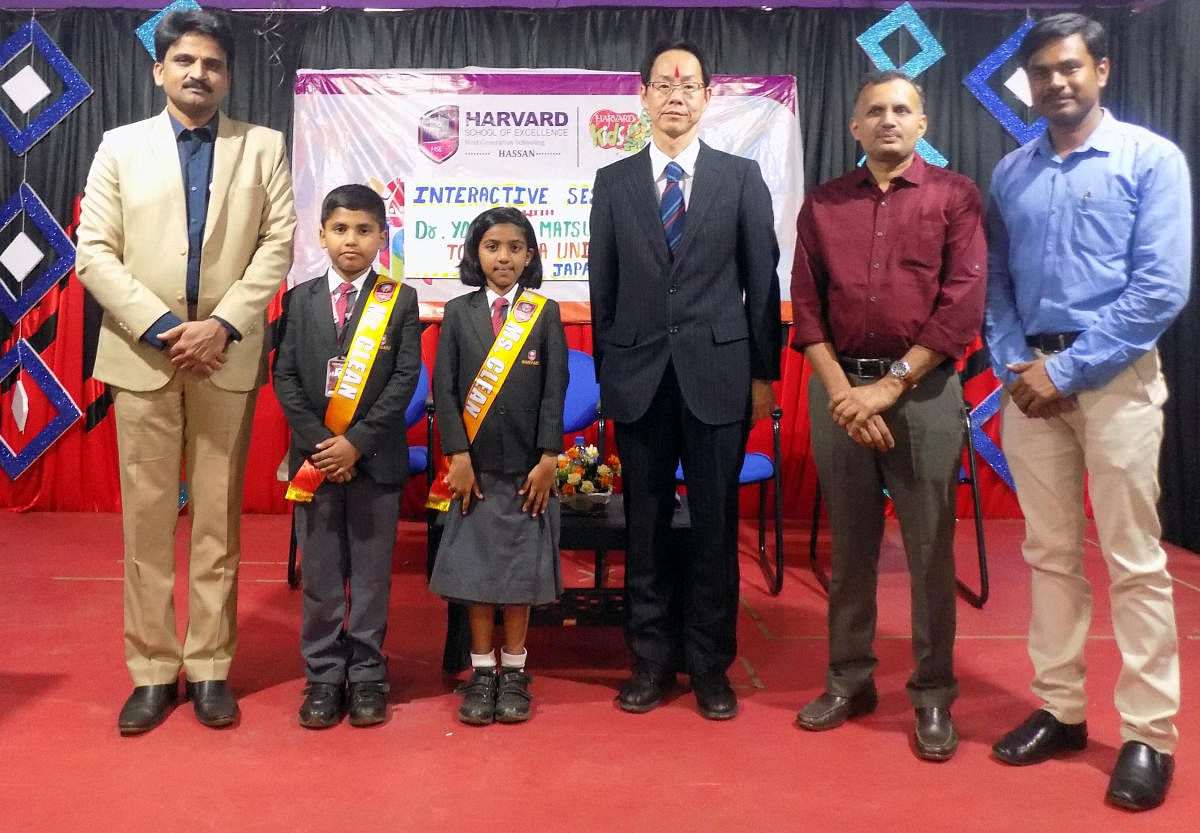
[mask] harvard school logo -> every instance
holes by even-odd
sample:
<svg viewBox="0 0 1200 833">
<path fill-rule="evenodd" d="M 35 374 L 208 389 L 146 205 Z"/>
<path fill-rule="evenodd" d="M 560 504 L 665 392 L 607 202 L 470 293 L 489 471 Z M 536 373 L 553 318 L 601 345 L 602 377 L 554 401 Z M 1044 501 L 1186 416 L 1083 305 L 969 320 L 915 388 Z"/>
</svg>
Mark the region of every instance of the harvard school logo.
<svg viewBox="0 0 1200 833">
<path fill-rule="evenodd" d="M 532 303 L 534 302 L 518 300 L 514 307 L 513 316 L 517 322 L 522 323 L 529 321 L 536 309 L 536 304 Z"/>
<path fill-rule="evenodd" d="M 428 111 L 420 117 L 418 124 L 418 144 L 422 152 L 434 162 L 440 164 L 454 155 L 459 148 L 459 124 L 460 114 L 458 105 L 444 105 Z"/>
<path fill-rule="evenodd" d="M 396 287 L 395 283 L 391 281 L 379 281 L 375 287 L 373 293 L 374 299 L 378 302 L 383 303 L 387 303 L 395 291 Z"/>
</svg>

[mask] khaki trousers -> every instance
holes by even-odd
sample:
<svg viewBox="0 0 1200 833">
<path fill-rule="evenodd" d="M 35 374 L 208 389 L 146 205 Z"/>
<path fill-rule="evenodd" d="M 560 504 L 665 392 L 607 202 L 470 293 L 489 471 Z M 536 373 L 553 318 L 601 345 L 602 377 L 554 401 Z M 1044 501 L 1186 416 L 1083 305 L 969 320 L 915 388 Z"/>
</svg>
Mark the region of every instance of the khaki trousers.
<svg viewBox="0 0 1200 833">
<path fill-rule="evenodd" d="M 1045 702 L 1044 708 L 1064 723 L 1078 723 L 1086 718 L 1084 649 L 1092 612 L 1091 590 L 1083 569 L 1085 518 L 1083 504 L 1085 470 L 1103 557 L 1108 569 L 1113 628 L 1123 662 L 1115 693 L 1123 741 L 1141 741 L 1162 752 L 1173 753 L 1179 737 L 1172 720 L 1180 705 L 1180 675 L 1171 581 L 1160 539 L 1157 468 L 1163 429 L 1162 406 L 1168 396 L 1154 349 L 1101 388 L 1077 394 L 1078 409 L 1051 419 L 1027 418 L 1005 394 L 1002 421 L 1002 442 L 1026 521 L 1023 556 L 1032 569 L 1032 609 L 1028 649 L 1034 668 L 1033 692 Z"/>
<path fill-rule="evenodd" d="M 236 644 L 237 569 L 240 557 L 240 519 L 243 479 L 256 392 L 229 392 L 191 374 L 180 372 L 163 388 L 148 392 L 113 389 L 120 466 L 124 543 L 124 638 L 126 661 L 135 685 L 173 683 L 182 666 L 189 682 L 226 679 Z M 174 605 L 175 545 L 181 461 L 185 464 L 190 505 L 191 527 L 187 629 L 182 645 L 177 634 Z"/>
</svg>

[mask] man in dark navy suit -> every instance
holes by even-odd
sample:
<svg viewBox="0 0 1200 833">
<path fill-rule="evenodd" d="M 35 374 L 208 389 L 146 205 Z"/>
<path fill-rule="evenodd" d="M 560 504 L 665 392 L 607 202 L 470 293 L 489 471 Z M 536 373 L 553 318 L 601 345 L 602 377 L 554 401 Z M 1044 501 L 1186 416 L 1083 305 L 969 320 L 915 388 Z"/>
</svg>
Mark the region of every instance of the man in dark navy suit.
<svg viewBox="0 0 1200 833">
<path fill-rule="evenodd" d="M 714 720 L 734 717 L 738 704 L 725 672 L 736 656 L 738 477 L 751 420 L 768 416 L 774 404 L 771 381 L 779 378 L 781 331 L 771 195 L 755 162 L 711 149 L 697 138 L 698 122 L 710 99 L 710 76 L 702 51 L 692 43 L 681 41 L 656 45 L 641 67 L 641 100 L 652 120 L 653 141 L 644 151 L 599 170 L 595 183 L 589 261 L 595 363 L 606 414 L 613 420 L 624 471 L 625 510 L 629 536 L 626 565 L 626 637 L 636 660 L 635 675 L 622 687 L 617 704 L 627 712 L 649 712 L 673 688 L 677 669 L 689 673 L 701 714 Z M 693 534 L 691 551 L 673 552 L 667 542 L 674 506 L 674 472 L 680 460 L 686 476 Z"/>
</svg>

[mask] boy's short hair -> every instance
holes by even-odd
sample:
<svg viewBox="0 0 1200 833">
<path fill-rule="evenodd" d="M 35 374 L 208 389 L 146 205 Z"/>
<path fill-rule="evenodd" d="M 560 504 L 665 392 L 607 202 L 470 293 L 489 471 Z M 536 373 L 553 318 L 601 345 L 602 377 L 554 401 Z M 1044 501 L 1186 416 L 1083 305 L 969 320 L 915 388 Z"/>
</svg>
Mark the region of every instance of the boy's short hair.
<svg viewBox="0 0 1200 833">
<path fill-rule="evenodd" d="M 340 186 L 330 191 L 323 200 L 320 217 L 320 222 L 323 227 L 329 218 L 339 207 L 351 211 L 363 211 L 372 215 L 381 230 L 387 229 L 386 207 L 383 200 L 376 191 L 365 185 L 355 183 Z"/>
<path fill-rule="evenodd" d="M 210 11 L 193 8 L 187 8 L 174 11 L 164 16 L 155 27 L 154 35 L 155 61 L 162 64 L 169 48 L 187 34 L 195 33 L 210 37 L 221 47 L 225 54 L 227 68 L 231 69 L 234 61 L 234 42 L 231 28 L 225 19 Z"/>
<path fill-rule="evenodd" d="M 1079 13 L 1061 13 L 1041 19 L 1027 33 L 1018 50 L 1017 57 L 1021 67 L 1027 68 L 1032 56 L 1051 42 L 1080 34 L 1090 55 L 1096 63 L 1108 56 L 1108 43 L 1107 34 L 1102 24 L 1097 21 Z"/>
<path fill-rule="evenodd" d="M 643 60 L 640 69 L 640 76 L 642 87 L 648 86 L 651 80 L 650 76 L 655 62 L 662 53 L 675 50 L 685 51 L 693 55 L 700 65 L 703 84 L 709 86 L 711 78 L 708 63 L 706 57 L 698 45 L 689 40 L 683 39 L 661 41 L 653 46 Z"/>
<path fill-rule="evenodd" d="M 501 206 L 485 210 L 471 222 L 467 232 L 462 258 L 459 264 L 460 281 L 465 285 L 475 287 L 485 286 L 486 282 L 479 259 L 478 249 L 482 239 L 487 230 L 498 224 L 513 224 L 524 231 L 526 245 L 531 251 L 530 261 L 517 280 L 521 288 L 538 289 L 542 282 L 542 264 L 535 234 L 531 223 L 524 213 L 513 207 Z"/>
</svg>

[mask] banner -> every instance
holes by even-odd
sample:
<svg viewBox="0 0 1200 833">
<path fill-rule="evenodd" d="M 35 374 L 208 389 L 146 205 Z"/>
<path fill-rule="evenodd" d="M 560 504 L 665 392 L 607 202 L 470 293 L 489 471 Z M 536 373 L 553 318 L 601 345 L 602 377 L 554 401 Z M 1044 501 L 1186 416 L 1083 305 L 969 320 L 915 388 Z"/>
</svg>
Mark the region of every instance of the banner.
<svg viewBox="0 0 1200 833">
<path fill-rule="evenodd" d="M 571 70 L 497 70 L 472 68 L 459 71 L 365 70 L 299 71 L 296 78 L 293 167 L 297 214 L 296 254 L 289 287 L 323 273 L 329 264 L 318 239 L 320 204 L 326 192 L 351 181 L 373 186 L 387 202 L 392 251 L 381 252 L 380 265 L 387 268 L 391 253 L 404 256 L 404 281 L 417 290 L 422 318 L 440 318 L 442 303 L 468 290 L 458 280 L 457 268 L 468 223 L 483 210 L 498 205 L 513 205 L 528 214 L 537 235 L 544 269 L 542 292 L 560 302 L 566 320 L 587 320 L 587 260 L 591 190 L 596 170 L 642 149 L 650 139 L 650 122 L 640 105 L 638 74 Z M 712 147 L 757 160 L 773 197 L 782 296 L 786 298 L 804 177 L 794 77 L 788 76 L 713 76 L 711 101 L 700 122 L 700 137 Z"/>
</svg>

